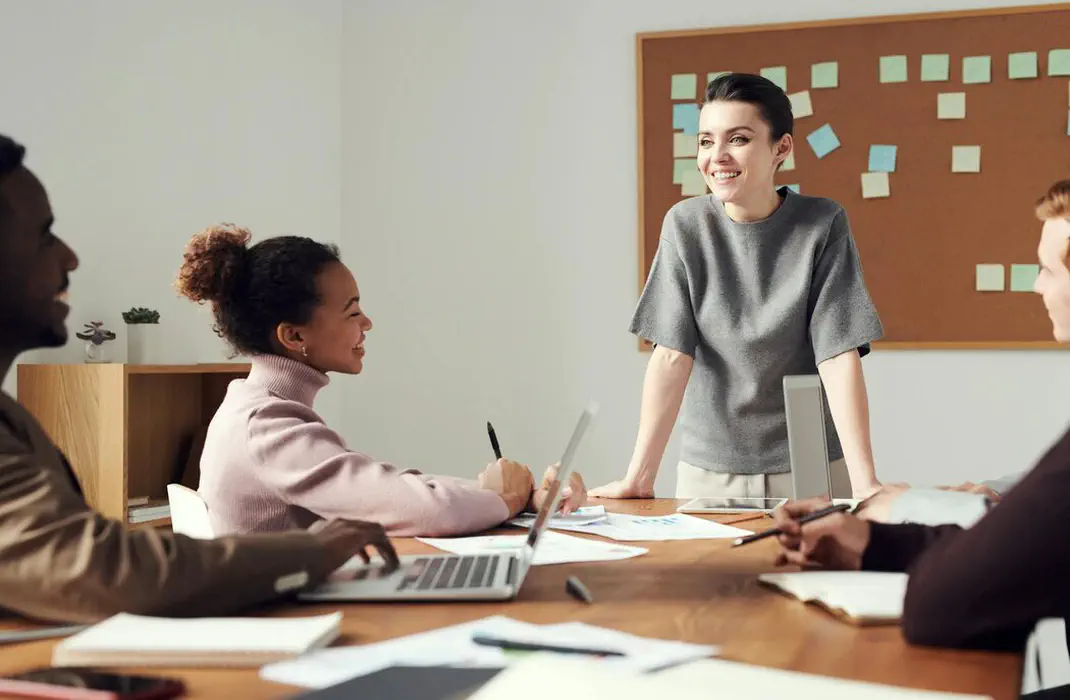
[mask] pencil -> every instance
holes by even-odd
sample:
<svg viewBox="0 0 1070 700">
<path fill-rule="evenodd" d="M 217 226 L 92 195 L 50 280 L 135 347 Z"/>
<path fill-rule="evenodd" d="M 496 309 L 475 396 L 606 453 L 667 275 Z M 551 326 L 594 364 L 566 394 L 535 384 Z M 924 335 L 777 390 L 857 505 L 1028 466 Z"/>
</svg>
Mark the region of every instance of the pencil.
<svg viewBox="0 0 1070 700">
<path fill-rule="evenodd" d="M 491 445 L 496 459 L 501 459 L 502 455 L 495 431 L 491 423 L 488 420 L 487 425 L 487 430 Z"/>
<path fill-rule="evenodd" d="M 835 513 L 847 511 L 851 509 L 851 505 L 845 503 L 827 507 L 810 513 L 799 518 L 796 522 L 801 525 Z M 779 528 L 771 528 L 766 530 L 736 539 L 733 543 L 733 547 L 741 546 L 772 536 L 783 534 Z"/>
</svg>

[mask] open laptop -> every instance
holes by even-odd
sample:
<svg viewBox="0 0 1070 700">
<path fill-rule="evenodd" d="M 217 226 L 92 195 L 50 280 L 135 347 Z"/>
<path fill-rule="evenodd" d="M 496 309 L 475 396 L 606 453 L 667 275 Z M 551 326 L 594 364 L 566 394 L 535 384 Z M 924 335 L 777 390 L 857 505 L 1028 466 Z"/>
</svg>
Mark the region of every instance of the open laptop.
<svg viewBox="0 0 1070 700">
<path fill-rule="evenodd" d="M 394 600 L 405 601 L 428 600 L 500 600 L 516 598 L 531 566 L 538 544 L 550 521 L 550 515 L 556 512 L 573 468 L 574 458 L 583 437 L 598 411 L 598 405 L 592 402 L 581 414 L 562 457 L 556 480 L 551 484 L 549 496 L 538 513 L 526 537 L 517 537 L 517 547 L 499 551 L 468 555 L 445 554 L 401 556 L 400 568 L 385 574 L 380 563 L 365 564 L 358 559 L 352 560 L 325 583 L 298 596 L 301 600 L 316 601 Z"/>
<path fill-rule="evenodd" d="M 790 375 L 784 377 L 783 382 L 792 485 L 792 498 L 803 499 L 822 496 L 831 498 L 832 487 L 827 445 L 826 418 L 822 385 L 819 375 Z"/>
</svg>

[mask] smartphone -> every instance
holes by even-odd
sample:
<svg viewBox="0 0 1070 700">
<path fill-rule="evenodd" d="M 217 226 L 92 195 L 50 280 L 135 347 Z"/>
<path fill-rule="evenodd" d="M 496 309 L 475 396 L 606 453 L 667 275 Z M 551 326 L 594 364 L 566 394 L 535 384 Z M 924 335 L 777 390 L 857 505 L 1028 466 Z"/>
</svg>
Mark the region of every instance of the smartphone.
<svg viewBox="0 0 1070 700">
<path fill-rule="evenodd" d="M 186 691 L 184 685 L 179 679 L 157 677 L 126 675 L 99 672 L 91 669 L 71 667 L 67 668 L 40 668 L 0 678 L 0 695 L 7 697 L 44 698 L 59 700 L 160 700 L 177 697 Z"/>
<path fill-rule="evenodd" d="M 742 497 L 738 498 L 724 497 L 701 497 L 692 500 L 678 507 L 677 511 L 683 513 L 760 513 L 769 514 L 788 499 L 780 498 L 758 498 Z"/>
</svg>

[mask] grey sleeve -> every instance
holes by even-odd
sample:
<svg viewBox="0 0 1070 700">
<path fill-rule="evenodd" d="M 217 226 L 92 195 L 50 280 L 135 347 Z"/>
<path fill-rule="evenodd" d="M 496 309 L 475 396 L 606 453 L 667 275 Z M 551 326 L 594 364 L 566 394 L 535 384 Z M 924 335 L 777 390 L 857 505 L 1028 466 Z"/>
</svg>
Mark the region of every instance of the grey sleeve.
<svg viewBox="0 0 1070 700">
<path fill-rule="evenodd" d="M 698 336 L 685 267 L 674 242 L 663 236 L 660 241 L 652 263 L 650 272 L 629 326 L 629 331 L 657 345 L 664 346 L 694 357 Z"/>
<path fill-rule="evenodd" d="M 827 241 L 816 262 L 811 282 L 809 306 L 809 333 L 817 364 L 855 348 L 863 356 L 869 352 L 869 343 L 883 336 L 883 327 L 864 281 L 860 258 L 852 236 L 846 213 L 841 210 L 833 220 Z"/>
</svg>

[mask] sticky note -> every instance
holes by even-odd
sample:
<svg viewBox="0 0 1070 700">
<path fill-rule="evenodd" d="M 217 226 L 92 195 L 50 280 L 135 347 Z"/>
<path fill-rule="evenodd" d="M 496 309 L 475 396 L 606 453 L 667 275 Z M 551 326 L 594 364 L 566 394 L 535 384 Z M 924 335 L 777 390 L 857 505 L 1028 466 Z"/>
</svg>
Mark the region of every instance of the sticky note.
<svg viewBox="0 0 1070 700">
<path fill-rule="evenodd" d="M 791 190 L 797 194 L 800 193 L 800 186 L 797 184 L 788 184 L 783 186 L 790 190 Z"/>
<path fill-rule="evenodd" d="M 981 168 L 980 162 L 981 154 L 981 146 L 977 145 L 952 146 L 952 172 L 963 173 L 973 173 L 980 172 Z"/>
<path fill-rule="evenodd" d="M 838 62 L 823 62 L 811 64 L 811 88 L 815 89 L 828 88 L 836 88 L 838 85 Z"/>
<path fill-rule="evenodd" d="M 907 57 L 904 55 L 895 55 L 893 56 L 882 56 L 879 60 L 879 74 L 881 83 L 899 83 L 906 82 L 908 74 L 907 69 Z"/>
<path fill-rule="evenodd" d="M 680 158 L 693 157 L 697 156 L 697 147 L 698 139 L 697 135 L 681 133 L 673 133 L 673 158 Z"/>
<path fill-rule="evenodd" d="M 791 151 L 782 163 L 780 169 L 782 171 L 792 171 L 796 169 L 794 151 Z"/>
<path fill-rule="evenodd" d="M 783 66 L 770 67 L 762 68 L 760 72 L 761 76 L 766 78 L 785 91 L 787 90 L 787 68 Z"/>
<path fill-rule="evenodd" d="M 868 169 L 871 172 L 895 172 L 896 164 L 897 147 L 894 145 L 871 145 L 869 150 Z"/>
<path fill-rule="evenodd" d="M 1004 291 L 1005 287 L 1005 281 L 1004 266 L 1001 264 L 976 264 L 976 291 Z"/>
<path fill-rule="evenodd" d="M 1070 49 L 1051 49 L 1048 55 L 1048 76 L 1063 76 L 1070 75 Z"/>
<path fill-rule="evenodd" d="M 889 177 L 887 172 L 868 172 L 861 175 L 862 195 L 864 199 L 889 197 L 890 193 Z"/>
<path fill-rule="evenodd" d="M 707 85 L 712 82 L 719 77 L 723 75 L 728 75 L 731 71 L 720 71 L 718 72 L 711 72 L 707 73 Z"/>
<path fill-rule="evenodd" d="M 1029 79 L 1038 77 L 1038 60 L 1036 52 L 1016 52 L 1008 55 L 1008 79 Z"/>
<path fill-rule="evenodd" d="M 830 125 L 826 123 L 822 126 L 809 134 L 806 138 L 811 147 L 814 151 L 818 158 L 822 158 L 837 148 L 841 145 L 838 138 Z"/>
<path fill-rule="evenodd" d="M 1010 271 L 1010 291 L 1015 292 L 1032 292 L 1037 278 L 1039 274 L 1039 265 L 1035 264 L 1012 264 Z"/>
<path fill-rule="evenodd" d="M 938 119 L 964 119 L 966 115 L 966 96 L 964 92 L 959 92 L 955 93 L 938 93 Z"/>
<path fill-rule="evenodd" d="M 927 82 L 933 82 L 948 81 L 950 73 L 950 60 L 948 54 L 923 54 L 921 60 L 921 80 Z"/>
<path fill-rule="evenodd" d="M 793 117 L 796 118 L 811 116 L 813 113 L 812 103 L 809 91 L 801 91 L 803 92 L 794 93 L 788 96 L 791 102 Z"/>
<path fill-rule="evenodd" d="M 697 83 L 697 78 L 696 74 L 676 74 L 671 76 L 671 99 L 676 100 L 694 100 L 696 97 Z"/>
<path fill-rule="evenodd" d="M 685 173 L 682 182 L 681 194 L 685 196 L 697 196 L 706 194 L 706 185 L 701 173 L 697 168 L 693 167 L 692 169 Z"/>
<path fill-rule="evenodd" d="M 965 84 L 978 84 L 991 82 L 991 56 L 970 56 L 963 58 L 962 81 Z"/>
<path fill-rule="evenodd" d="M 698 133 L 699 111 L 699 106 L 693 103 L 673 104 L 673 130 L 677 129 L 681 130 L 686 134 L 694 135 Z"/>
<path fill-rule="evenodd" d="M 680 159 L 675 159 L 673 163 L 673 184 L 683 184 L 685 175 L 692 170 L 697 172 L 697 164 L 695 158 L 684 158 Z"/>
<path fill-rule="evenodd" d="M 1068 118 L 1067 135 L 1070 135 L 1070 112 L 1068 112 Z"/>
</svg>

